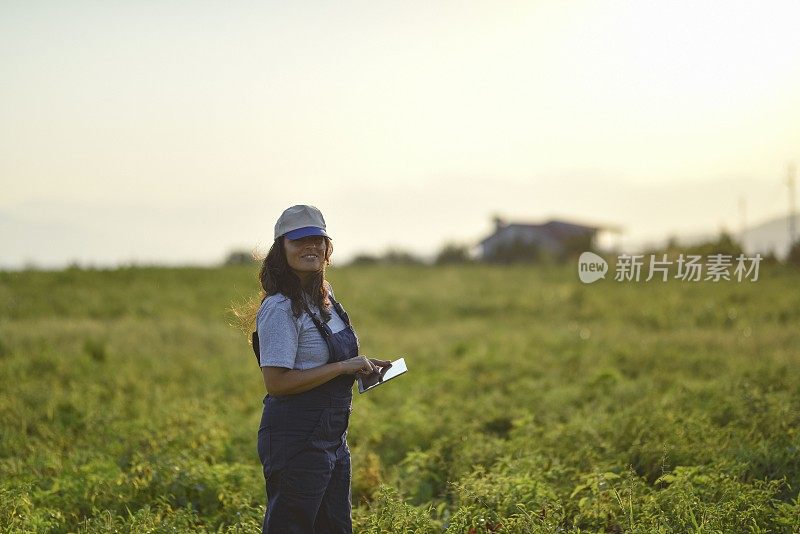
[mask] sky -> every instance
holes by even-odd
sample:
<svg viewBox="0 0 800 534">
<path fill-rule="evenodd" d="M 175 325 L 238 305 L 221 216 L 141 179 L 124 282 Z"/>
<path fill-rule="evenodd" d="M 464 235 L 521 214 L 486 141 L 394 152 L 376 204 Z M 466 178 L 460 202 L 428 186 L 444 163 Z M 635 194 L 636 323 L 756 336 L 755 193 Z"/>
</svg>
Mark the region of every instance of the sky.
<svg viewBox="0 0 800 534">
<path fill-rule="evenodd" d="M 335 243 L 334 262 L 394 248 L 429 256 L 449 241 L 473 245 L 492 231 L 495 214 L 511 222 L 545 222 L 552 218 L 622 228 L 616 242 L 631 249 L 665 237 L 713 233 L 785 215 L 788 210 L 787 163 L 800 160 L 800 3 L 793 1 L 426 1 L 248 2 L 131 1 L 0 2 L 0 268 L 57 267 L 73 263 L 103 266 L 134 263 L 213 264 L 233 249 L 266 253 L 278 215 L 293 203 L 319 206 Z"/>
</svg>

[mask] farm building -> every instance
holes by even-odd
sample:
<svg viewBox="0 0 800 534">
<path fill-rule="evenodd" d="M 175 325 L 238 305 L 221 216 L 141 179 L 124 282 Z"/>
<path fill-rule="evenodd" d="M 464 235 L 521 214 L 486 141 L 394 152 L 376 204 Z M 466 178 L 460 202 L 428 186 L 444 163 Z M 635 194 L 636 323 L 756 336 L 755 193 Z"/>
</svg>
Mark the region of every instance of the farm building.
<svg viewBox="0 0 800 534">
<path fill-rule="evenodd" d="M 606 227 L 590 226 L 556 220 L 551 220 L 543 224 L 509 223 L 496 216 L 494 233 L 479 242 L 480 258 L 486 261 L 501 261 L 517 259 L 536 259 L 541 253 L 556 258 L 563 258 L 575 252 L 596 249 L 596 235 Z"/>
</svg>

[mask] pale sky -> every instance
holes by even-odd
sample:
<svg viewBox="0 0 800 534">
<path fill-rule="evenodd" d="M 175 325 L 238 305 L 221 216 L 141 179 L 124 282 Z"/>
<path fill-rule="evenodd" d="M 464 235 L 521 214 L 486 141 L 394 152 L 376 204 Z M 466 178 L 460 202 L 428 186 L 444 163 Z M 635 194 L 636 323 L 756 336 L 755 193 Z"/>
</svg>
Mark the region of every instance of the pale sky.
<svg viewBox="0 0 800 534">
<path fill-rule="evenodd" d="M 194 1 L 0 2 L 0 269 L 32 263 L 56 267 L 72 261 L 109 266 L 120 262 L 205 263 L 220 261 L 232 248 L 268 249 L 277 216 L 290 204 L 309 203 L 322 209 L 335 244 L 334 260 L 345 261 L 358 252 L 380 253 L 390 246 L 430 255 L 448 241 L 475 243 L 490 232 L 494 213 L 514 222 L 544 222 L 551 218 L 622 226 L 622 243 L 633 245 L 673 234 L 711 233 L 740 227 L 739 199 L 746 198 L 746 221 L 752 224 L 787 213 L 786 163 L 800 160 L 800 2 L 670 1 L 371 1 L 357 2 L 206 2 Z"/>
</svg>

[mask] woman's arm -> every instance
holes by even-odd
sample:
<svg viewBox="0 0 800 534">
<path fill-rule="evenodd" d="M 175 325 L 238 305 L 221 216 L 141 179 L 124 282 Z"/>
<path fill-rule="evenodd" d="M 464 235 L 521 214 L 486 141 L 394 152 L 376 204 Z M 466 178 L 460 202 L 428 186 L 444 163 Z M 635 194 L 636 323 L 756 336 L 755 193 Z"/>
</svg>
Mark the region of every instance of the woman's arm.
<svg viewBox="0 0 800 534">
<path fill-rule="evenodd" d="M 326 364 L 306 370 L 289 369 L 281 367 L 267 366 L 261 368 L 266 389 L 270 395 L 287 395 L 305 392 L 342 374 L 369 373 L 378 371 L 379 365 L 364 356 L 359 356 L 342 361 Z M 383 360 L 374 360 L 379 363 Z"/>
<path fill-rule="evenodd" d="M 269 366 L 262 367 L 265 386 L 270 395 L 284 395 L 300 393 L 309 390 L 334 378 L 341 374 L 340 362 L 334 362 L 309 369 L 301 370 Z"/>
</svg>

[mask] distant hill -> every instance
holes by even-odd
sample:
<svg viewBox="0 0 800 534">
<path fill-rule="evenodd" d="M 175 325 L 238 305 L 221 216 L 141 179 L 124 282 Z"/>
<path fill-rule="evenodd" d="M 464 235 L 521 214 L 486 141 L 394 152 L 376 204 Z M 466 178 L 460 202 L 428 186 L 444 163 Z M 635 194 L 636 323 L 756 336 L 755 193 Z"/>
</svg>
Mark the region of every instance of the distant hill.
<svg viewBox="0 0 800 534">
<path fill-rule="evenodd" d="M 726 231 L 737 241 L 741 239 L 744 251 L 748 255 L 759 253 L 763 256 L 773 251 L 779 260 L 785 260 L 788 255 L 790 244 L 788 222 L 790 217 L 784 216 L 774 218 L 747 229 L 742 236 L 740 232 L 727 228 Z M 718 239 L 721 230 L 716 232 L 705 232 L 693 234 L 671 235 L 655 240 L 648 240 L 631 249 L 638 252 L 642 249 L 655 249 L 665 247 L 670 237 L 674 238 L 677 243 L 682 246 L 692 246 Z M 798 234 L 796 238 L 800 239 L 800 215 L 795 217 L 795 222 Z"/>
<path fill-rule="evenodd" d="M 773 250 L 777 257 L 782 260 L 786 258 L 790 247 L 789 228 L 789 216 L 784 216 L 773 219 L 748 229 L 744 233 L 743 240 L 743 248 L 747 254 L 753 254 L 757 253 L 765 254 Z M 798 234 L 795 238 L 800 238 L 800 216 L 795 216 L 795 224 Z"/>
</svg>

